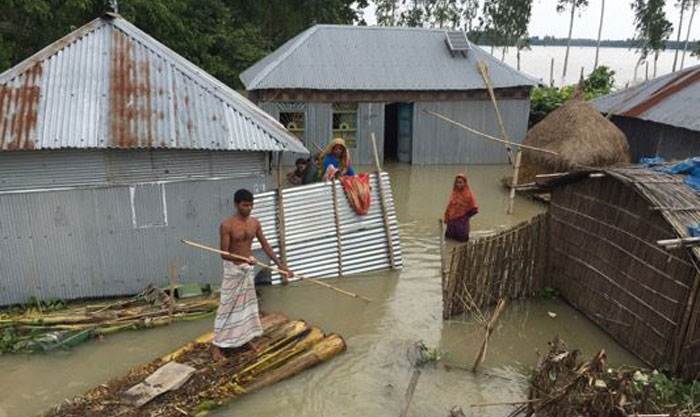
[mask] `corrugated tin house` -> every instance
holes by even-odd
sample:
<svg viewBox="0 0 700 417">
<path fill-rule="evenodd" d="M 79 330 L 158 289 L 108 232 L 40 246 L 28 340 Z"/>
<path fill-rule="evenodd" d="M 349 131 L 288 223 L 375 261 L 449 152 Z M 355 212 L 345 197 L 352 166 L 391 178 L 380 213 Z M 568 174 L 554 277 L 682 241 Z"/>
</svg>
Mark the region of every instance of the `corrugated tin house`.
<svg viewBox="0 0 700 417">
<path fill-rule="evenodd" d="M 217 242 L 219 221 L 233 211 L 233 192 L 243 186 L 260 193 L 268 186 L 272 154 L 288 151 L 302 153 L 309 152 L 275 120 L 243 97 L 115 14 L 110 14 L 93 21 L 52 44 L 0 76 L 0 304 L 25 302 L 29 297 L 70 299 L 135 293 L 150 283 L 167 284 L 169 274 L 178 274 L 180 282 L 215 282 L 221 277 L 218 258 L 180 245 L 179 238 L 187 237 L 204 242 Z"/>
<path fill-rule="evenodd" d="M 700 370 L 700 304 L 698 290 L 700 283 L 700 247 L 667 250 L 657 244 L 657 240 L 687 237 L 687 227 L 700 222 L 700 198 L 689 185 L 684 183 L 685 177 L 664 174 L 638 166 L 605 168 L 599 173 L 577 172 L 556 180 L 547 217 L 549 233 L 546 284 L 560 290 L 563 297 L 644 361 L 655 367 L 667 365 L 687 378 L 696 378 Z"/>
<path fill-rule="evenodd" d="M 332 137 L 344 137 L 349 144 L 355 164 L 374 163 L 370 135 L 375 132 L 381 158 L 421 164 L 474 163 L 502 163 L 508 161 L 503 145 L 488 142 L 426 114 L 423 110 L 432 110 L 479 130 L 500 137 L 501 131 L 483 79 L 477 68 L 478 61 L 484 61 L 488 67 L 508 133 L 513 141 L 521 141 L 526 135 L 531 89 L 538 82 L 504 64 L 468 41 L 464 33 L 420 28 L 316 25 L 296 36 L 241 74 L 241 78 L 252 100 L 280 121 L 301 139 L 310 150 L 324 146 Z"/>
<path fill-rule="evenodd" d="M 650 80 L 638 85 L 600 98 L 593 101 L 594 106 L 603 113 L 613 113 L 612 121 L 627 135 L 633 162 L 642 157 L 662 156 L 668 159 L 683 159 L 700 154 L 700 119 L 698 111 L 700 107 L 700 66 L 696 66 Z"/>
</svg>

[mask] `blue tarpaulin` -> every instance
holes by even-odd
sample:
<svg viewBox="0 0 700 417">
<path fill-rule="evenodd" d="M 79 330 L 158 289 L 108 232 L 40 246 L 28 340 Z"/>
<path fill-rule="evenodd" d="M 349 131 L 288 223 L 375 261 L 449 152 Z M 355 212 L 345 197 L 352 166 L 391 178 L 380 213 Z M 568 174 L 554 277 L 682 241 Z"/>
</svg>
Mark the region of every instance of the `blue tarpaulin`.
<svg viewBox="0 0 700 417">
<path fill-rule="evenodd" d="M 639 164 L 649 167 L 653 165 L 659 164 L 667 162 L 665 158 L 661 157 L 643 157 L 639 159 Z"/>
<path fill-rule="evenodd" d="M 672 166 L 654 167 L 653 169 L 660 172 L 677 175 L 685 175 L 687 176 L 684 182 L 693 188 L 696 192 L 700 191 L 700 157 L 694 157 L 694 158 L 684 161 Z"/>
<path fill-rule="evenodd" d="M 693 225 L 687 226 L 687 230 L 690 237 L 699 237 L 700 235 L 700 224 L 697 224 Z"/>
</svg>

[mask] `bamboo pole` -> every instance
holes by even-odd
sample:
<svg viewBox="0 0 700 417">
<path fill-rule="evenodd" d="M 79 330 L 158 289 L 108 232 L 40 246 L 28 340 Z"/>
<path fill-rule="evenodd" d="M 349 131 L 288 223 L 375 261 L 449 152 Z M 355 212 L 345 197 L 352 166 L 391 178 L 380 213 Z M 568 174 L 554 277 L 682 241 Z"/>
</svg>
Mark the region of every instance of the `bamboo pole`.
<svg viewBox="0 0 700 417">
<path fill-rule="evenodd" d="M 496 308 L 490 320 L 487 324 L 483 343 L 480 350 L 472 369 L 473 373 L 477 373 L 480 366 L 485 359 L 488 345 L 488 341 L 499 318 L 506 304 L 506 300 L 503 298 L 500 299 Z"/>
<path fill-rule="evenodd" d="M 385 193 L 382 180 L 382 171 L 378 155 L 375 133 L 372 131 L 371 136 L 377 173 L 377 178 L 380 197 L 383 220 L 387 242 L 389 249 L 389 257 L 391 269 L 396 269 L 395 255 L 394 251 L 393 240 L 389 219 Z"/>
<path fill-rule="evenodd" d="M 372 299 L 347 291 L 321 281 L 298 274 L 294 276 L 300 280 L 308 281 L 320 286 L 327 288 L 342 294 L 361 299 L 367 302 L 373 301 Z M 194 247 L 214 253 L 225 255 L 227 255 L 235 259 L 247 262 L 248 258 L 243 257 L 232 253 L 223 251 L 213 248 L 194 242 L 183 239 L 180 240 L 182 242 L 190 246 Z M 287 274 L 278 268 L 270 266 L 256 260 L 256 264 L 261 267 L 282 274 Z"/>
<path fill-rule="evenodd" d="M 552 56 L 551 60 L 550 69 L 550 84 L 549 82 L 550 87 L 554 87 L 554 64 L 555 60 Z"/>
<path fill-rule="evenodd" d="M 287 265 L 286 246 L 285 217 L 284 203 L 282 190 L 283 190 L 282 153 L 280 153 L 278 158 L 277 177 L 278 186 L 277 189 L 277 196 L 278 214 L 277 218 L 278 222 L 278 232 L 279 252 L 279 256 L 283 264 Z"/>
<path fill-rule="evenodd" d="M 474 134 L 482 137 L 489 140 L 497 142 L 506 144 L 510 146 L 517 147 L 521 149 L 526 149 L 534 151 L 546 153 L 554 155 L 559 155 L 557 152 L 546 149 L 536 147 L 515 142 L 512 142 L 500 139 L 467 126 L 459 122 L 453 120 L 445 116 L 433 111 L 424 109 L 423 112 L 424 112 L 459 127 L 464 129 Z"/>
<path fill-rule="evenodd" d="M 508 215 L 511 215 L 513 213 L 513 209 L 516 190 L 518 183 L 518 177 L 521 163 L 522 155 L 522 151 L 518 150 L 516 154 L 514 168 L 513 172 L 512 185 L 510 191 L 509 202 L 507 212 Z"/>
<path fill-rule="evenodd" d="M 336 180 L 334 178 L 331 183 L 333 202 L 334 216 L 336 232 L 336 237 L 338 253 L 338 271 L 341 278 L 343 277 L 343 266 L 342 245 L 340 223 L 339 204 L 337 196 L 336 184 Z"/>
<path fill-rule="evenodd" d="M 175 304 L 175 289 L 177 285 L 177 278 L 176 274 L 177 274 L 175 265 L 172 259 L 168 261 L 169 272 L 170 302 L 168 313 L 168 317 L 171 324 L 173 320 L 173 311 Z"/>
<path fill-rule="evenodd" d="M 408 414 L 418 381 L 419 377 L 421 373 L 419 369 L 414 369 L 406 392 L 405 397 L 404 406 L 400 415 L 400 417 L 406 417 Z"/>
<path fill-rule="evenodd" d="M 447 273 L 445 265 L 446 265 L 445 256 L 445 224 L 443 219 L 438 219 L 439 233 L 440 254 L 441 272 L 441 282 L 443 291 L 445 287 L 446 273 Z"/>
<path fill-rule="evenodd" d="M 501 114 L 495 95 L 493 87 L 491 83 L 490 78 L 488 74 L 488 68 L 483 61 L 479 61 L 477 65 L 479 71 L 483 79 L 486 86 L 500 126 L 504 141 L 505 140 L 510 143 L 510 139 L 507 133 Z M 511 148 L 507 145 L 505 145 L 506 151 L 508 153 L 508 157 L 512 162 Z"/>
</svg>

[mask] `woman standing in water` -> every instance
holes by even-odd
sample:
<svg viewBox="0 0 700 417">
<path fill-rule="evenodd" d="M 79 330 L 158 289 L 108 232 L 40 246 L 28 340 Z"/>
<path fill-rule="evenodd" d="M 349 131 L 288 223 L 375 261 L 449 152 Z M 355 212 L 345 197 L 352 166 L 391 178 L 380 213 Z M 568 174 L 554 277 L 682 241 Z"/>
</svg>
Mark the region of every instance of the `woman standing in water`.
<svg viewBox="0 0 700 417">
<path fill-rule="evenodd" d="M 320 158 L 322 164 L 321 169 L 321 179 L 327 181 L 338 177 L 339 176 L 354 176 L 355 173 L 350 163 L 350 156 L 344 140 L 340 138 L 337 138 L 330 142 L 322 154 Z"/>
<path fill-rule="evenodd" d="M 446 224 L 446 228 L 445 237 L 463 242 L 469 241 L 469 234 L 470 230 L 469 219 L 478 213 L 478 207 L 472 192 L 469 186 L 466 174 L 458 174 L 454 181 L 453 188 L 449 202 L 444 215 L 444 220 Z"/>
</svg>

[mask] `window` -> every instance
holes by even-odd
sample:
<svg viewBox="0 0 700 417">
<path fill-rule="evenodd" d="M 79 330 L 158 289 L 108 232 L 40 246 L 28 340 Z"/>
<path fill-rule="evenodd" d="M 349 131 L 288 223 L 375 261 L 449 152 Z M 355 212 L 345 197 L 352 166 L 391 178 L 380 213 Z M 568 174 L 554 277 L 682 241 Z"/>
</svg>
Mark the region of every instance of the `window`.
<svg viewBox="0 0 700 417">
<path fill-rule="evenodd" d="M 333 124 L 332 126 L 334 138 L 339 137 L 344 139 L 348 148 L 357 148 L 357 131 L 358 109 L 357 103 L 337 103 L 333 105 Z"/>
<path fill-rule="evenodd" d="M 279 120 L 287 130 L 297 137 L 301 141 L 303 142 L 305 130 L 305 111 L 279 111 Z"/>
</svg>

